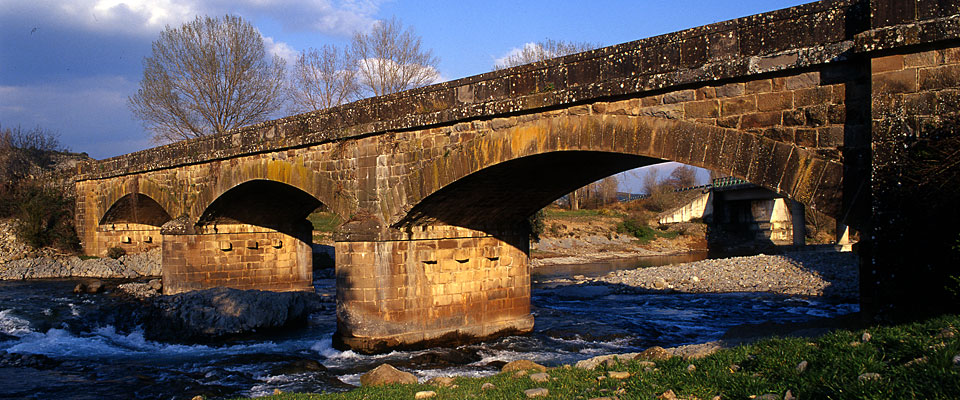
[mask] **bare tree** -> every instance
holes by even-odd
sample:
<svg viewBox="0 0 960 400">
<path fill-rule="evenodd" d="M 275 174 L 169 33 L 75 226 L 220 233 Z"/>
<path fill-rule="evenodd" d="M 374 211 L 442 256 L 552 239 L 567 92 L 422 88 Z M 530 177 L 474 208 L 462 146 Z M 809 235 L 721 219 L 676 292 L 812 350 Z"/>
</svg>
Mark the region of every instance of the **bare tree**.
<svg viewBox="0 0 960 400">
<path fill-rule="evenodd" d="M 694 168 L 685 164 L 674 169 L 664 182 L 665 185 L 669 186 L 674 190 L 696 186 L 696 172 Z"/>
<path fill-rule="evenodd" d="M 546 39 L 535 43 L 528 43 L 517 53 L 509 55 L 503 60 L 495 65 L 494 69 L 503 69 L 545 60 L 595 49 L 600 46 L 591 43 L 583 42 L 574 42 L 558 41 L 550 39 Z"/>
<path fill-rule="evenodd" d="M 290 86 L 290 95 L 292 103 L 292 112 L 304 112 L 328 108 L 349 102 L 357 97 L 359 88 L 356 77 L 357 73 L 356 68 L 357 64 L 350 51 L 342 50 L 332 45 L 325 45 L 319 49 L 310 48 L 301 52 L 293 68 Z"/>
<path fill-rule="evenodd" d="M 19 125 L 13 128 L 0 128 L 0 192 L 10 188 L 33 173 L 49 167 L 53 161 L 53 154 L 65 150 L 60 144 L 58 134 L 38 127 L 28 130 L 23 130 Z"/>
<path fill-rule="evenodd" d="M 144 72 L 137 94 L 129 98 L 130 107 L 136 116 L 143 120 L 156 142 L 168 142 L 219 133 L 265 120 L 283 105 L 284 61 L 278 56 L 268 57 L 260 33 L 249 23 L 239 17 L 227 16 L 220 18 L 200 17 L 177 28 L 167 27 L 153 44 L 152 55 L 144 59 Z"/>
<path fill-rule="evenodd" d="M 361 87 L 374 96 L 379 96 L 428 85 L 436 81 L 439 77 L 437 70 L 439 58 L 433 55 L 432 50 L 421 48 L 421 38 L 415 34 L 411 28 L 404 28 L 400 20 L 395 17 L 387 21 L 379 21 L 369 33 L 358 33 L 354 35 L 350 48 L 351 53 L 358 63 L 357 74 Z"/>
</svg>

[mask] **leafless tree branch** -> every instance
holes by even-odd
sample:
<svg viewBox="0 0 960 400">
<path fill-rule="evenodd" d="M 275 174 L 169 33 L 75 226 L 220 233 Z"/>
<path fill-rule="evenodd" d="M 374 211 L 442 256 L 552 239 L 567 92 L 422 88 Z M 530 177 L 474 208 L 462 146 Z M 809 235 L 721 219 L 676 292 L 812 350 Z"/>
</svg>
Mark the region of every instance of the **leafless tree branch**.
<svg viewBox="0 0 960 400">
<path fill-rule="evenodd" d="M 167 27 L 153 44 L 152 55 L 144 59 L 144 72 L 137 94 L 128 98 L 131 109 L 152 133 L 156 142 L 169 142 L 223 132 L 243 126 L 264 121 L 283 105 L 284 61 L 276 56 L 268 59 L 261 35 L 253 26 L 239 17 L 226 16 L 221 18 L 200 17 L 177 28 Z"/>
</svg>

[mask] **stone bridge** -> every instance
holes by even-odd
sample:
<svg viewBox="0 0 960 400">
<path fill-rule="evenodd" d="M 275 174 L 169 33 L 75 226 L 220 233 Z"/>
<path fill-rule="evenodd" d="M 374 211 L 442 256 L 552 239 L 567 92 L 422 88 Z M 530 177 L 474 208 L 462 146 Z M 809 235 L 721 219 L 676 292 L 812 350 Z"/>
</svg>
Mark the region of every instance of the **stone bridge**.
<svg viewBox="0 0 960 400">
<path fill-rule="evenodd" d="M 884 184 L 870 177 L 883 157 L 895 157 L 901 134 L 878 128 L 888 115 L 904 115 L 916 125 L 956 110 L 960 83 L 960 20 L 957 2 L 940 0 L 839 0 L 824 1 L 696 28 L 262 123 L 226 134 L 180 142 L 79 166 L 76 223 L 86 253 L 99 256 L 117 245 L 133 252 L 161 246 L 165 293 L 219 286 L 276 290 L 311 289 L 310 213 L 322 204 L 345 220 L 335 234 L 339 343 L 363 351 L 483 338 L 531 330 L 527 216 L 576 188 L 619 171 L 672 160 L 748 180 L 828 214 L 864 233 L 873 232 L 874 187 Z M 864 275 L 874 276 L 876 267 L 868 260 Z M 874 295 L 865 285 L 865 303 Z"/>
</svg>

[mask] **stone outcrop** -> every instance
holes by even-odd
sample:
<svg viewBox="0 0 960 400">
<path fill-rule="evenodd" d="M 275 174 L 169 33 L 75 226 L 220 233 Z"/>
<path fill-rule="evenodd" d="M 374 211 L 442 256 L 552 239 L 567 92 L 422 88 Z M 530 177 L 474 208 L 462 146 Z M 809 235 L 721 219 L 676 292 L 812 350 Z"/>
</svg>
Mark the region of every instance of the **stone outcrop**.
<svg viewBox="0 0 960 400">
<path fill-rule="evenodd" d="M 314 293 L 300 292 L 274 292 L 254 290 L 241 290 L 226 288 L 215 288 L 206 290 L 187 292 L 169 296 L 157 296 L 146 303 L 147 311 L 142 322 L 146 337 L 153 340 L 168 341 L 206 341 L 225 338 L 259 331 L 305 324 L 310 313 L 321 306 L 319 296 Z"/>
</svg>

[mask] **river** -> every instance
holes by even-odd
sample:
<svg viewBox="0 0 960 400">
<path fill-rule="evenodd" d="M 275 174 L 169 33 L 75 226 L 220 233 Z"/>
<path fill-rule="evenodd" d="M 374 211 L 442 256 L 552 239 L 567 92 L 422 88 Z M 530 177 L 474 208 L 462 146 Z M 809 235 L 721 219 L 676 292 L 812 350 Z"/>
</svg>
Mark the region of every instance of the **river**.
<svg viewBox="0 0 960 400">
<path fill-rule="evenodd" d="M 311 316 L 309 326 L 280 334 L 224 343 L 185 345 L 147 341 L 136 327 L 128 327 L 116 299 L 108 295 L 73 295 L 74 280 L 0 281 L 0 340 L 0 351 L 48 356 L 41 367 L 0 367 L 0 398 L 35 398 L 100 399 L 104 398 L 187 399 L 199 394 L 212 398 L 267 395 L 278 389 L 287 392 L 342 391 L 359 384 L 359 375 L 385 362 L 416 374 L 422 381 L 437 376 L 467 375 L 482 376 L 496 373 L 505 362 L 524 358 L 552 367 L 599 355 L 639 351 L 654 345 L 666 347 L 718 340 L 727 328 L 745 323 L 805 321 L 817 317 L 830 317 L 857 311 L 857 304 L 833 304 L 810 299 L 759 294 L 619 294 L 615 291 L 580 293 L 553 281 L 564 274 L 597 275 L 613 269 L 686 261 L 663 257 L 620 263 L 554 267 L 533 272 L 532 310 L 536 321 L 533 333 L 460 347 L 398 352 L 371 356 L 332 349 L 331 338 L 336 326 L 334 306 Z M 315 281 L 317 293 L 334 296 L 334 279 L 320 278 Z"/>
</svg>

